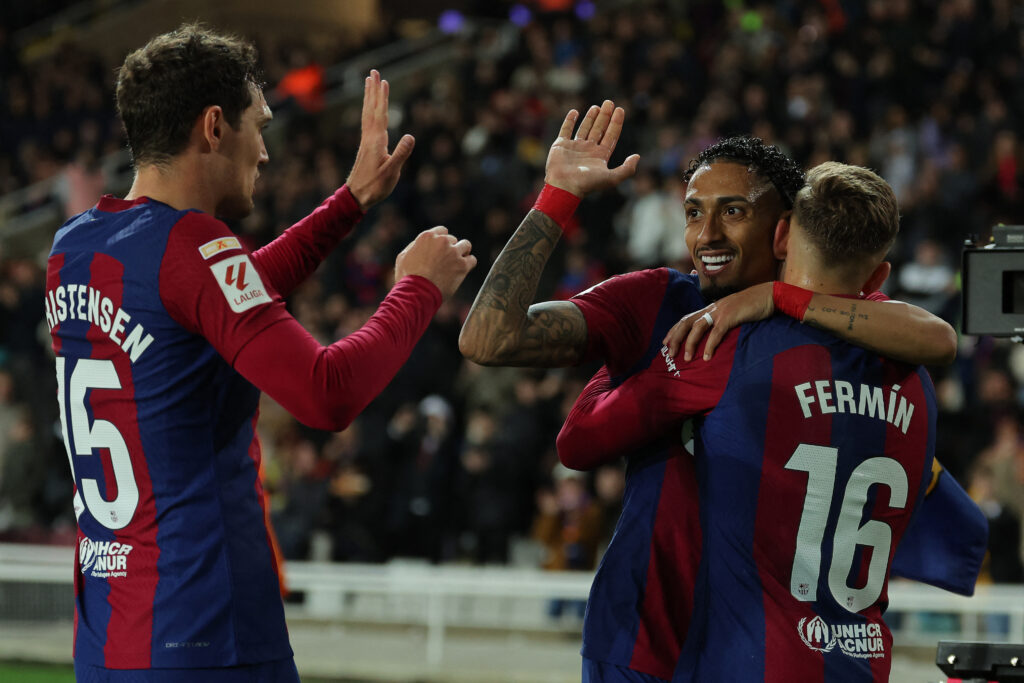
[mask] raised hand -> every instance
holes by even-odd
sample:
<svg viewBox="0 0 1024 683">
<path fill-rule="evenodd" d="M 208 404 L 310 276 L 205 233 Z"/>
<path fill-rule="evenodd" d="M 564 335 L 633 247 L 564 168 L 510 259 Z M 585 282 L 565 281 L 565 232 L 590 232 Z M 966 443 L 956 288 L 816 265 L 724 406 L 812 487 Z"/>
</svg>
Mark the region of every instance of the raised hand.
<svg viewBox="0 0 1024 683">
<path fill-rule="evenodd" d="M 708 339 L 704 349 L 703 360 L 710 360 L 716 347 L 729 331 L 740 324 L 764 319 L 774 314 L 773 285 L 770 281 L 750 287 L 725 297 L 700 310 L 685 316 L 672 327 L 664 339 L 663 344 L 667 346 L 670 356 L 675 357 L 682 343 L 684 346 L 684 361 L 691 360 L 702 338 L 707 335 Z M 710 325 L 706 316 L 711 317 Z"/>
<path fill-rule="evenodd" d="M 445 298 L 450 297 L 457 289 L 468 273 L 477 263 L 476 257 L 471 254 L 471 244 L 467 239 L 459 240 L 448 232 L 445 226 L 438 226 L 422 232 L 396 258 L 395 276 L 397 281 L 407 275 L 418 275 L 426 278 L 437 286 Z"/>
<path fill-rule="evenodd" d="M 346 183 L 363 212 L 389 196 L 397 183 L 402 167 L 412 152 L 415 140 L 410 134 L 403 135 L 392 153 L 388 153 L 388 109 L 389 85 L 386 80 L 382 80 L 378 71 L 372 69 L 365 82 L 361 122 L 361 138 L 355 161 Z"/>
<path fill-rule="evenodd" d="M 615 107 L 613 101 L 605 100 L 601 107 L 592 106 L 585 115 L 574 138 L 572 132 L 579 115 L 576 110 L 570 110 L 563 122 L 557 138 L 550 149 L 546 164 L 545 182 L 581 197 L 592 191 L 612 187 L 634 174 L 639 160 L 639 155 L 631 155 L 618 168 L 610 169 L 608 163 L 620 136 L 625 115 L 622 107 Z"/>
</svg>

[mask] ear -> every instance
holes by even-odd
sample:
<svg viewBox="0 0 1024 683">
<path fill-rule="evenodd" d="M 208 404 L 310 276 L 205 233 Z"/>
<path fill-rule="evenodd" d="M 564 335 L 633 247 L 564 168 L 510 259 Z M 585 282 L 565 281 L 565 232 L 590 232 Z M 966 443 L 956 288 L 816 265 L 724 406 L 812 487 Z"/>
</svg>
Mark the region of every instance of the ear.
<svg viewBox="0 0 1024 683">
<path fill-rule="evenodd" d="M 891 271 L 891 263 L 887 261 L 882 261 L 874 270 L 869 278 L 865 282 L 862 288 L 862 292 L 866 294 L 873 292 L 878 291 L 889 275 Z"/>
<path fill-rule="evenodd" d="M 200 117 L 199 124 L 202 141 L 204 142 L 205 151 L 217 151 L 223 139 L 223 131 L 226 124 L 223 111 L 221 107 L 217 105 L 213 105 L 205 108 Z"/>
<path fill-rule="evenodd" d="M 788 243 L 790 231 L 790 225 L 791 211 L 786 211 L 782 215 L 776 225 L 772 246 L 774 258 L 780 262 L 785 260 L 788 254 Z"/>
</svg>

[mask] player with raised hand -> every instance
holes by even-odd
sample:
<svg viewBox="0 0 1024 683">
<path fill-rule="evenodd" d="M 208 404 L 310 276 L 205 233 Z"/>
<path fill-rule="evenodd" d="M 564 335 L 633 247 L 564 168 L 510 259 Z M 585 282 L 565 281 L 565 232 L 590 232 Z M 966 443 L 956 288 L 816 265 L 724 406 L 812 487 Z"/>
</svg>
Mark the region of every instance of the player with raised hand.
<svg viewBox="0 0 1024 683">
<path fill-rule="evenodd" d="M 533 302 L 543 267 L 580 199 L 594 190 L 608 187 L 633 173 L 635 155 L 617 169 L 607 168 L 612 151 L 605 139 L 617 142 L 624 117 L 610 101 L 589 110 L 574 138 L 575 111 L 567 115 L 547 160 L 544 191 L 491 268 L 460 334 L 460 349 L 469 359 L 486 365 L 565 366 L 600 358 L 617 384 L 661 355 L 662 343 L 671 326 L 683 316 L 707 305 L 705 294 L 736 290 L 775 278 L 779 267 L 772 248 L 773 235 L 805 181 L 801 169 L 776 149 L 751 138 L 732 138 L 705 149 L 695 163 L 705 171 L 689 195 L 694 215 L 709 215 L 697 277 L 662 268 L 616 276 L 568 301 Z M 584 680 L 660 681 L 670 679 L 688 631 L 701 540 L 693 462 L 679 438 L 635 447 L 574 463 L 583 470 L 623 456 L 627 459 L 627 492 L 617 531 L 594 580 L 583 630 Z M 921 362 L 955 352 L 955 336 L 943 320 L 917 317 L 898 321 L 930 346 Z M 896 345 L 906 340 L 886 337 L 886 327 L 895 324 L 882 303 L 866 301 L 860 305 L 869 318 L 857 324 Z M 928 576 L 928 563 L 914 562 L 912 575 L 939 584 L 949 576 Z M 973 577 L 944 585 L 973 586 Z M 846 320 L 830 331 L 845 336 Z"/>
<path fill-rule="evenodd" d="M 103 197 L 96 207 L 70 219 L 58 232 L 48 261 L 45 309 L 55 355 L 62 430 L 75 487 L 74 506 L 79 528 L 75 578 L 75 671 L 79 681 L 189 681 L 193 683 L 299 680 L 285 625 L 275 554 L 259 478 L 260 444 L 255 432 L 260 391 L 264 390 L 307 426 L 341 430 L 378 394 L 403 364 L 445 296 L 452 294 L 475 263 L 468 244 L 439 226 L 423 232 L 397 257 L 395 286 L 363 328 L 327 347 L 320 345 L 288 312 L 282 299 L 303 281 L 370 208 L 391 193 L 414 142 L 405 135 L 389 153 L 387 127 L 388 85 L 375 70 L 365 81 L 360 149 L 346 184 L 274 241 L 251 254 L 219 218 L 239 218 L 252 211 L 254 183 L 268 158 L 261 131 L 273 117 L 262 95 L 254 46 L 191 24 L 155 38 L 127 57 L 118 75 L 117 102 L 137 171 L 127 198 Z"/>
<path fill-rule="evenodd" d="M 536 367 L 556 367 L 574 365 L 582 360 L 587 344 L 587 324 L 578 307 L 570 302 L 547 302 L 531 305 L 543 267 L 561 236 L 562 226 L 573 214 L 582 196 L 594 191 L 614 186 L 635 173 L 640 156 L 631 154 L 619 168 L 611 169 L 608 164 L 620 136 L 625 113 L 610 100 L 605 100 L 600 107 L 592 106 L 583 118 L 574 137 L 572 133 L 580 114 L 574 109 L 568 112 L 548 155 L 544 187 L 534 207 L 496 260 L 478 294 L 460 334 L 459 349 L 469 359 L 482 364 Z"/>
</svg>

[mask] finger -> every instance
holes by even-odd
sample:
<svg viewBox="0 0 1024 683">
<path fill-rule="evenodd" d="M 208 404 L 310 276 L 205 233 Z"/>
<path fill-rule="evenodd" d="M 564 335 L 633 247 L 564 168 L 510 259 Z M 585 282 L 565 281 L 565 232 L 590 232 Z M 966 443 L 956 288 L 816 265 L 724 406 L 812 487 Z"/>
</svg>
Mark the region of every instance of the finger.
<svg viewBox="0 0 1024 683">
<path fill-rule="evenodd" d="M 449 234 L 445 236 L 450 245 L 456 245 L 458 241 L 458 238 L 453 235 Z"/>
<path fill-rule="evenodd" d="M 477 263 L 477 257 L 471 254 L 465 257 L 464 262 L 466 265 L 466 271 L 467 273 L 471 270 L 476 267 Z"/>
<path fill-rule="evenodd" d="M 589 134 L 599 113 L 600 109 L 595 105 L 589 108 L 580 125 L 575 137 L 576 140 L 585 140 Z"/>
<path fill-rule="evenodd" d="M 386 121 L 388 113 L 388 106 L 390 87 L 388 81 L 384 80 L 381 80 L 378 88 L 379 94 L 376 101 L 377 110 L 376 115 Z"/>
<path fill-rule="evenodd" d="M 674 358 L 678 352 L 681 340 L 685 338 L 686 331 L 688 327 L 687 319 L 684 317 L 671 328 L 669 332 L 663 340 L 663 345 L 667 346 L 669 351 L 669 355 Z"/>
<path fill-rule="evenodd" d="M 614 106 L 611 100 L 605 100 L 601 107 L 591 130 L 586 139 L 599 143 L 602 139 L 606 130 L 608 127 L 614 110 Z"/>
<path fill-rule="evenodd" d="M 444 226 L 435 226 L 425 231 L 422 234 L 448 235 L 448 229 Z"/>
<path fill-rule="evenodd" d="M 624 110 L 620 107 L 616 107 L 612 114 L 606 131 L 603 137 L 599 139 L 599 144 L 608 150 L 609 154 L 614 150 L 620 136 L 622 129 L 625 115 Z"/>
<path fill-rule="evenodd" d="M 579 115 L 576 109 L 572 109 L 567 114 L 562 124 L 558 134 L 558 138 L 563 138 L 570 139 L 572 136 L 572 130 Z"/>
<path fill-rule="evenodd" d="M 708 335 L 703 357 L 706 362 L 711 359 L 716 348 L 728 330 L 725 326 L 715 326 Z"/>
<path fill-rule="evenodd" d="M 366 77 L 364 84 L 364 93 L 362 111 L 362 122 L 364 127 L 372 116 L 374 109 L 375 90 L 373 86 L 372 71 L 370 76 Z"/>
<path fill-rule="evenodd" d="M 472 249 L 472 246 L 469 240 L 465 239 L 460 240 L 454 245 L 460 256 L 464 257 L 469 255 Z"/>
<path fill-rule="evenodd" d="M 700 342 L 709 329 L 709 327 L 705 319 L 702 317 L 695 320 L 686 338 L 684 354 L 684 360 L 688 361 L 692 359 Z"/>
</svg>

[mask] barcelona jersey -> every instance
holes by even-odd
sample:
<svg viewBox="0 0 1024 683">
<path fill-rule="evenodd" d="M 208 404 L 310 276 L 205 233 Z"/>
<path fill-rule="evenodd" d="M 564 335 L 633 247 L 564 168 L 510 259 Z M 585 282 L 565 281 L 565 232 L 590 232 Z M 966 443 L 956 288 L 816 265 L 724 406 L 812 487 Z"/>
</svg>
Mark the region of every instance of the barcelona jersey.
<svg viewBox="0 0 1024 683">
<path fill-rule="evenodd" d="M 583 416 L 574 408 L 559 439 L 559 454 L 569 466 L 587 470 L 623 456 L 627 457 L 627 476 L 622 515 L 593 582 L 584 625 L 582 654 L 587 658 L 630 668 L 663 679 L 672 678 L 691 628 L 703 543 L 699 511 L 700 497 L 694 460 L 683 446 L 691 435 L 679 427 L 651 441 L 651 429 L 632 432 L 628 414 L 607 410 L 596 433 L 594 416 Z M 605 359 L 606 365 L 585 391 L 612 389 L 648 367 L 659 366 L 675 371 L 685 365 L 663 355 L 661 339 L 681 316 L 705 306 L 696 278 L 664 268 L 617 276 L 573 298 L 587 320 L 589 356 Z M 987 529 L 983 515 L 953 479 L 937 471 L 930 479 L 932 490 L 895 557 L 893 572 L 961 593 L 971 594 L 985 550 Z M 705 395 L 722 396 L 732 366 L 699 364 L 714 371 L 690 379 Z M 952 525 L 962 530 L 954 539 L 943 531 Z M 572 446 L 572 460 L 565 460 L 566 445 Z M 590 428 L 580 428 L 580 419 L 590 420 Z M 655 407 L 644 405 L 645 420 Z"/>
</svg>

